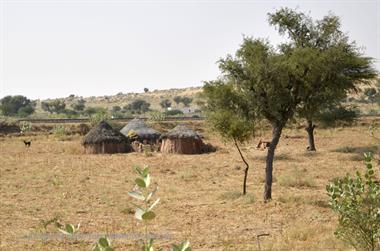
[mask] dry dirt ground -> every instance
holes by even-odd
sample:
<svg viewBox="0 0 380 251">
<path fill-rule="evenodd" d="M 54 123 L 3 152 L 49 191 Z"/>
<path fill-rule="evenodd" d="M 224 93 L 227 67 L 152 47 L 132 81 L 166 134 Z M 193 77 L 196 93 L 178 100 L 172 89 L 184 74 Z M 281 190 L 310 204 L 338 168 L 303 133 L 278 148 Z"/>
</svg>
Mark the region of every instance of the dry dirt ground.
<svg viewBox="0 0 380 251">
<path fill-rule="evenodd" d="M 30 136 L 33 145 L 29 148 L 25 147 L 22 140 L 29 137 L 0 137 L 0 234 L 0 250 L 90 250 L 97 235 L 108 234 L 116 250 L 139 250 L 136 239 L 143 230 L 142 225 L 134 219 L 132 201 L 127 192 L 133 188 L 133 181 L 136 176 L 132 169 L 133 165 L 150 165 L 152 172 L 152 182 L 160 187 L 158 194 L 161 200 L 156 210 L 158 216 L 149 226 L 150 232 L 159 236 L 155 243 L 166 250 L 173 244 L 186 239 L 190 240 L 194 250 L 259 250 L 257 234 L 270 234 L 260 238 L 260 250 L 350 250 L 333 236 L 337 216 L 329 209 L 325 187 L 332 178 L 364 169 L 361 159 L 362 152 L 370 150 L 380 153 L 380 141 L 369 134 L 367 126 L 316 130 L 317 153 L 305 152 L 306 135 L 303 129 L 285 129 L 278 148 L 274 168 L 273 201 L 265 204 L 262 199 L 265 151 L 255 150 L 252 143 L 244 149 L 251 165 L 248 181 L 248 195 L 241 196 L 243 173 L 243 164 L 236 150 L 232 145 L 222 143 L 216 136 L 206 132 L 206 142 L 210 142 L 219 148 L 215 153 L 187 156 L 155 153 L 151 156 L 137 153 L 106 155 L 85 155 L 80 144 L 80 136 L 58 138 L 53 135 Z M 62 238 L 52 224 L 44 229 L 43 224 L 55 217 L 63 223 L 81 223 L 77 240 Z M 269 131 L 264 131 L 254 142 L 261 137 L 269 140 Z M 374 135 L 380 137 L 379 130 Z"/>
</svg>

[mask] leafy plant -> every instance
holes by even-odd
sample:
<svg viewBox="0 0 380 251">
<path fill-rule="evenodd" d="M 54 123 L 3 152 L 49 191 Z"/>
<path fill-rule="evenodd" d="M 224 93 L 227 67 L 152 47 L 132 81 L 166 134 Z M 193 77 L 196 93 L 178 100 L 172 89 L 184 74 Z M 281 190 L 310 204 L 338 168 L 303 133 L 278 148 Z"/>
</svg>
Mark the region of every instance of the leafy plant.
<svg viewBox="0 0 380 251">
<path fill-rule="evenodd" d="M 372 164 L 372 155 L 369 153 L 364 155 L 364 160 L 366 167 L 364 178 L 358 170 L 355 178 L 347 175 L 343 178 L 336 179 L 326 187 L 330 201 L 329 203 L 331 207 L 338 215 L 338 227 L 335 233 L 337 237 L 350 244 L 358 250 L 373 251 L 380 247 L 380 181 L 376 179 L 374 170 Z"/>
<path fill-rule="evenodd" d="M 185 241 L 180 244 L 178 245 L 173 245 L 172 251 L 191 251 L 191 249 L 189 241 Z"/>
<path fill-rule="evenodd" d="M 109 114 L 106 112 L 100 111 L 94 114 L 90 117 L 90 121 L 89 119 L 91 125 L 94 126 L 102 121 L 109 121 L 111 118 Z"/>
<path fill-rule="evenodd" d="M 148 116 L 148 120 L 151 121 L 161 121 L 165 120 L 165 113 L 162 113 L 157 111 L 153 111 L 149 113 Z"/>
<path fill-rule="evenodd" d="M 110 240 L 105 236 L 100 238 L 99 239 L 93 248 L 92 251 L 113 251 L 114 249 L 112 248 Z"/>
<path fill-rule="evenodd" d="M 135 218 L 143 222 L 145 229 L 145 236 L 142 251 L 154 251 L 153 242 L 153 238 L 150 238 L 148 234 L 148 222 L 154 219 L 156 215 L 152 209 L 160 202 L 160 198 L 158 198 L 153 201 L 154 196 L 158 190 L 158 186 L 152 190 L 150 189 L 151 181 L 150 174 L 150 170 L 148 166 L 146 166 L 142 169 L 136 165 L 134 168 L 139 177 L 135 179 L 135 185 L 134 190 L 128 193 L 131 197 L 141 202 L 138 204 L 131 203 L 136 207 L 135 212 Z M 178 245 L 173 245 L 172 251 L 191 251 L 191 249 L 189 241 L 185 241 Z"/>
<path fill-rule="evenodd" d="M 24 121 L 20 123 L 20 132 L 21 134 L 25 134 L 26 132 L 30 132 L 32 129 L 32 124 L 30 122 L 26 122 Z"/>
<path fill-rule="evenodd" d="M 76 226 L 75 226 L 71 224 L 66 224 L 65 226 L 59 225 L 58 230 L 62 233 L 69 236 L 73 236 L 79 229 L 80 227 L 80 223 Z"/>
<path fill-rule="evenodd" d="M 145 228 L 145 238 L 143 248 L 144 251 L 153 251 L 153 239 L 149 238 L 148 233 L 148 221 L 152 220 L 157 216 L 153 211 L 153 209 L 158 203 L 160 199 L 156 199 L 152 204 L 152 199 L 155 194 L 158 190 L 158 187 L 157 187 L 151 191 L 149 188 L 151 183 L 150 178 L 150 170 L 148 166 L 145 166 L 143 170 L 137 166 L 134 168 L 139 177 L 135 179 L 135 185 L 134 190 L 128 193 L 131 197 L 140 201 L 140 205 L 133 204 L 136 208 L 135 214 L 135 218 L 144 222 Z"/>
</svg>

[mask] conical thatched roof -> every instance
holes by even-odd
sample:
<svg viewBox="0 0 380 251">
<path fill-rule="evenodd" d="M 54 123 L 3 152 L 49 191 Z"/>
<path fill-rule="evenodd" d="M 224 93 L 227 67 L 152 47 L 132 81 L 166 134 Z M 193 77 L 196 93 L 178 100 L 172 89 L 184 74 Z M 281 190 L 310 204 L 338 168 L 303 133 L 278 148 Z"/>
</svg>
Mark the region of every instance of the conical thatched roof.
<svg viewBox="0 0 380 251">
<path fill-rule="evenodd" d="M 136 118 L 132 120 L 124 127 L 122 129 L 120 132 L 127 137 L 129 132 L 132 131 L 136 134 L 139 139 L 149 139 L 147 140 L 154 139 L 158 139 L 161 135 L 159 132 L 152 128 L 147 125 L 143 120 Z"/>
<path fill-rule="evenodd" d="M 123 143 L 127 141 L 127 138 L 122 134 L 116 130 L 113 129 L 107 122 L 103 121 L 97 125 L 92 128 L 85 136 L 82 141 L 83 146 L 84 145 L 90 144 L 111 143 Z"/>
<path fill-rule="evenodd" d="M 167 133 L 163 135 L 162 134 L 162 138 L 188 138 L 201 139 L 201 136 L 196 132 L 189 128 L 188 126 L 182 124 L 180 125 L 179 125 L 174 128 Z"/>
</svg>

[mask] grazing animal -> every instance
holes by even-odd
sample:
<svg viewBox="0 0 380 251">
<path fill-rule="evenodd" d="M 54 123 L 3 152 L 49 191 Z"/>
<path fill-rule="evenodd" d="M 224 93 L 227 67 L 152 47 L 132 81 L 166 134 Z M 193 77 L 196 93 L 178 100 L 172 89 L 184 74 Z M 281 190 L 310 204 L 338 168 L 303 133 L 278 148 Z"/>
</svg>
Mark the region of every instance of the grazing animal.
<svg viewBox="0 0 380 251">
<path fill-rule="evenodd" d="M 26 147 L 30 147 L 31 145 L 31 141 L 27 141 L 23 140 L 24 143 Z"/>
<path fill-rule="evenodd" d="M 264 150 L 269 147 L 270 147 L 270 141 L 263 141 L 261 138 L 256 148 L 258 149 L 262 149 Z"/>
</svg>

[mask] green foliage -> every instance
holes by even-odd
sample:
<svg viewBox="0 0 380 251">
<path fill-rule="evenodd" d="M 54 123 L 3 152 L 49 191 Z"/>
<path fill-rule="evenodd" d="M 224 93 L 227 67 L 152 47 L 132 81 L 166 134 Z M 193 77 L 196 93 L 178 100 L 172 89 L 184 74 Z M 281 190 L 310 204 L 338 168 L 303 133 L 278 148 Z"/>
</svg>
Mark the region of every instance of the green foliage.
<svg viewBox="0 0 380 251">
<path fill-rule="evenodd" d="M 141 202 L 140 205 L 134 204 L 136 208 L 135 214 L 135 218 L 144 222 L 145 226 L 145 237 L 144 246 L 143 250 L 153 250 L 152 246 L 154 241 L 148 237 L 147 222 L 155 218 L 156 215 L 153 210 L 158 203 L 160 199 L 159 198 L 152 202 L 153 197 L 158 190 L 158 187 L 152 190 L 149 189 L 151 183 L 150 176 L 150 169 L 146 166 L 142 169 L 137 166 L 133 168 L 139 176 L 139 177 L 135 179 L 135 185 L 134 190 L 128 193 L 131 197 Z"/>
<path fill-rule="evenodd" d="M 176 109 L 171 109 L 173 110 L 168 110 L 164 112 L 165 115 L 170 116 L 182 115 L 184 114 L 183 111 Z"/>
<path fill-rule="evenodd" d="M 180 102 L 181 104 L 182 97 L 180 96 L 175 96 L 173 99 L 174 102 L 178 105 Z"/>
<path fill-rule="evenodd" d="M 74 111 L 80 112 L 84 110 L 86 101 L 84 99 L 80 99 L 78 100 L 72 104 L 71 103 L 71 107 L 72 107 Z"/>
<path fill-rule="evenodd" d="M 65 101 L 62 99 L 56 99 L 49 101 L 45 101 L 41 102 L 41 108 L 45 111 L 49 112 L 50 113 L 54 113 L 59 114 L 64 112 L 66 107 Z"/>
<path fill-rule="evenodd" d="M 32 124 L 30 122 L 26 122 L 24 121 L 20 123 L 20 133 L 23 134 L 24 134 L 31 131 L 32 129 Z"/>
<path fill-rule="evenodd" d="M 145 227 L 145 237 L 143 245 L 141 251 L 154 251 L 153 243 L 153 239 L 148 237 L 148 222 L 154 219 L 157 216 L 153 210 L 160 200 L 159 198 L 152 200 L 158 190 L 158 186 L 154 189 L 150 189 L 151 182 L 150 173 L 150 169 L 147 165 L 143 169 L 138 166 L 135 166 L 134 169 L 138 176 L 135 180 L 135 185 L 134 190 L 128 193 L 132 198 L 140 202 L 139 204 L 132 203 L 135 207 L 135 215 L 134 215 L 136 219 L 143 222 Z M 172 251 L 191 251 L 190 244 L 187 240 L 179 245 L 174 245 Z"/>
<path fill-rule="evenodd" d="M 68 118 L 74 118 L 78 116 L 79 115 L 77 111 L 69 109 L 65 109 L 61 112 L 66 115 L 67 115 Z"/>
<path fill-rule="evenodd" d="M 287 8 L 281 8 L 281 9 L 269 15 L 269 23 L 275 26 L 282 35 L 287 35 L 291 41 L 280 46 L 280 50 L 288 58 L 293 60 L 289 62 L 289 69 L 294 75 L 293 80 L 302 84 L 296 87 L 299 101 L 297 105 L 297 111 L 299 116 L 306 119 L 309 125 L 308 135 L 313 138 L 313 131 L 312 127 L 313 121 L 326 109 L 335 109 L 332 107 L 339 107 L 341 101 L 347 97 L 347 91 L 358 90 L 358 84 L 362 83 L 367 84 L 378 74 L 372 65 L 373 59 L 364 56 L 354 42 L 350 42 L 347 33 L 342 32 L 339 17 L 330 13 L 319 20 L 313 20 L 310 16 L 298 11 Z M 329 116 L 329 120 L 339 118 L 334 116 Z M 315 149 L 313 142 L 310 142 L 311 149 Z M 341 112 L 343 108 L 337 108 Z M 329 123 L 334 123 L 334 121 L 329 121 Z"/>
<path fill-rule="evenodd" d="M 193 99 L 188 97 L 183 97 L 181 101 L 184 105 L 186 107 L 188 107 L 191 102 L 192 104 Z"/>
<path fill-rule="evenodd" d="M 334 107 L 328 108 L 321 112 L 316 118 L 323 126 L 335 126 L 339 123 L 346 123 L 350 124 L 356 120 L 358 116 L 358 110 L 352 107 L 348 107 L 338 106 L 339 107 Z"/>
<path fill-rule="evenodd" d="M 149 92 L 149 89 L 145 87 L 144 90 L 145 93 Z"/>
<path fill-rule="evenodd" d="M 165 109 L 166 108 L 171 107 L 171 101 L 169 99 L 165 99 L 160 102 L 160 106 Z"/>
<path fill-rule="evenodd" d="M 184 106 L 188 107 L 189 104 L 192 103 L 193 99 L 188 97 L 176 96 L 173 99 L 174 101 L 177 105 L 181 103 L 183 103 Z"/>
<path fill-rule="evenodd" d="M 80 224 L 79 224 L 76 226 L 75 226 L 71 224 L 65 224 L 67 225 L 58 227 L 58 230 L 62 233 L 66 235 L 72 236 L 79 230 L 80 226 Z"/>
<path fill-rule="evenodd" d="M 367 98 L 372 104 L 380 97 L 380 93 L 375 88 L 371 87 L 372 88 L 367 88 L 364 90 L 364 94 Z"/>
<path fill-rule="evenodd" d="M 187 241 L 185 241 L 178 245 L 173 245 L 172 251 L 191 251 L 191 249 L 189 241 L 185 240 Z"/>
<path fill-rule="evenodd" d="M 35 103 L 25 97 L 20 95 L 15 95 L 17 96 L 6 96 L 0 100 L 0 110 L 3 115 L 8 116 L 14 116 L 25 117 L 33 113 L 35 109 Z"/>
<path fill-rule="evenodd" d="M 338 227 L 335 233 L 337 237 L 347 242 L 358 250 L 372 251 L 380 249 L 380 181 L 376 180 L 375 171 L 372 165 L 372 154 L 365 154 L 364 158 L 366 169 L 364 177 L 358 170 L 355 178 L 347 175 L 343 178 L 336 179 L 326 187 L 330 201 L 330 205 L 334 212 L 338 213 Z"/>
<path fill-rule="evenodd" d="M 206 113 L 209 121 L 213 127 L 224 139 L 229 140 L 237 141 L 241 143 L 247 141 L 252 136 L 254 127 L 253 123 L 254 119 L 253 111 L 250 111 L 248 107 L 242 102 L 246 102 L 234 89 L 232 84 L 225 84 L 218 81 L 205 82 L 206 83 L 203 89 L 207 102 Z M 236 109 L 237 106 L 241 109 Z"/>
<path fill-rule="evenodd" d="M 60 136 L 58 137 L 64 136 L 70 134 L 69 130 L 62 124 L 56 124 L 58 125 L 54 125 L 54 127 L 53 127 L 51 132 L 56 136 Z"/>
<path fill-rule="evenodd" d="M 90 116 L 89 123 L 90 121 L 91 126 L 95 126 L 96 125 L 102 121 L 107 121 L 111 120 L 111 116 L 110 115 L 107 111 L 103 110 L 105 111 L 100 111 Z"/>
<path fill-rule="evenodd" d="M 112 248 L 110 240 L 105 236 L 100 238 L 99 239 L 93 248 L 92 251 L 113 251 L 114 249 Z"/>
<path fill-rule="evenodd" d="M 148 114 L 148 120 L 151 121 L 158 122 L 156 121 L 161 121 L 165 120 L 166 115 L 164 115 L 166 114 L 158 111 L 153 111 Z"/>
<path fill-rule="evenodd" d="M 129 111 L 133 114 L 142 114 L 150 110 L 149 107 L 150 107 L 150 103 L 146 102 L 147 101 L 140 99 L 136 99 L 138 100 L 135 100 L 131 103 L 124 107 L 125 112 L 126 111 Z"/>
<path fill-rule="evenodd" d="M 105 108 L 101 107 L 88 107 L 84 110 L 83 114 L 90 117 L 95 114 L 100 113 L 107 113 L 107 110 Z"/>
</svg>

